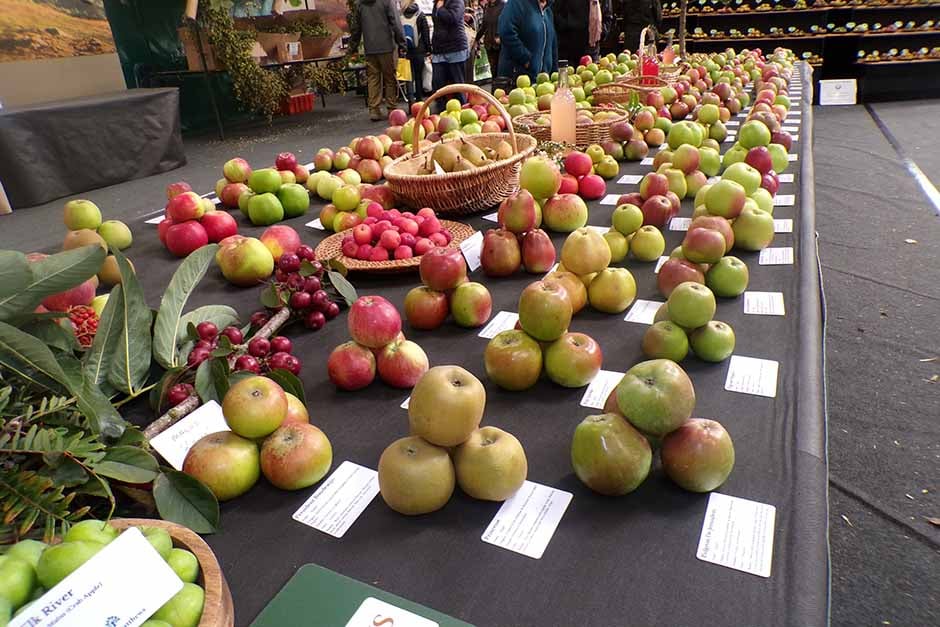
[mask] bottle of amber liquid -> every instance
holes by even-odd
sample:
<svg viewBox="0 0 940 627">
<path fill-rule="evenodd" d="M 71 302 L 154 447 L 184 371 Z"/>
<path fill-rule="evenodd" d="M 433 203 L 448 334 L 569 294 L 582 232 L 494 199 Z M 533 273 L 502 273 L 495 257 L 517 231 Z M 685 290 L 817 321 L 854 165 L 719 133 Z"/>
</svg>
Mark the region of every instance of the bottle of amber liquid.
<svg viewBox="0 0 940 627">
<path fill-rule="evenodd" d="M 569 87 L 568 80 L 568 68 L 567 61 L 559 60 L 558 86 L 552 98 L 550 110 L 551 114 L 551 137 L 553 142 L 564 143 L 574 146 L 576 142 L 576 114 L 575 99 Z"/>
</svg>

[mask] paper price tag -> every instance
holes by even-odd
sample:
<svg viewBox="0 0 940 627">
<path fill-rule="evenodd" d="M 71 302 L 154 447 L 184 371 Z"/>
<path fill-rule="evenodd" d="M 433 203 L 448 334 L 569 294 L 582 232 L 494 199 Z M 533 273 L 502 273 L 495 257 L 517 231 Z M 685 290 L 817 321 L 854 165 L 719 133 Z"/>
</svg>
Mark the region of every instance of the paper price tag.
<svg viewBox="0 0 940 627">
<path fill-rule="evenodd" d="M 802 111 L 797 108 L 791 108 L 791 109 L 788 113 L 788 117 L 790 116 L 797 117 L 801 117 Z"/>
<path fill-rule="evenodd" d="M 788 161 L 790 162 L 794 162 L 798 161 L 799 157 L 797 154 L 788 154 Z"/>
<path fill-rule="evenodd" d="M 795 142 L 799 141 L 799 134 L 795 134 L 797 133 L 793 134 L 792 133 L 791 140 Z"/>
<path fill-rule="evenodd" d="M 374 626 L 397 627 L 439 627 L 439 623 L 423 617 L 373 597 L 367 597 L 347 623 L 345 627 L 370 627 Z"/>
<path fill-rule="evenodd" d="M 314 170 L 315 166 L 316 165 L 312 162 L 303 165 L 304 168 L 308 170 L 308 172 Z"/>
<path fill-rule="evenodd" d="M 781 183 L 794 183 L 794 173 L 784 173 L 778 175 L 779 181 Z"/>
<path fill-rule="evenodd" d="M 498 212 L 495 212 L 482 216 L 482 219 L 493 222 L 498 222 Z"/>
<path fill-rule="evenodd" d="M 587 228 L 592 230 L 596 232 L 601 235 L 603 235 L 610 231 L 611 227 L 588 225 Z"/>
<path fill-rule="evenodd" d="M 654 273 L 658 274 L 662 266 L 669 258 L 669 256 L 661 256 L 657 261 L 656 265 L 654 269 Z"/>
<path fill-rule="evenodd" d="M 151 615 L 183 587 L 183 583 L 137 528 L 129 528 L 103 548 L 93 557 L 49 590 L 26 610 L 10 620 L 10 627 L 43 627 L 55 625 L 127 625 L 138 624 Z"/>
<path fill-rule="evenodd" d="M 525 481 L 518 491 L 505 501 L 481 537 L 482 541 L 537 559 L 541 558 L 573 496 L 573 494 L 529 481 Z"/>
<path fill-rule="evenodd" d="M 692 220 L 690 217 L 675 217 L 670 220 L 669 230 L 674 231 L 688 231 L 690 225 Z"/>
<path fill-rule="evenodd" d="M 612 391 L 623 378 L 624 373 L 614 371 L 600 370 L 593 380 L 589 384 L 580 402 L 581 406 L 596 409 L 603 409 L 607 399 Z"/>
<path fill-rule="evenodd" d="M 738 120 L 730 120 L 724 124 L 727 127 L 735 127 L 740 126 L 740 121 Z"/>
<path fill-rule="evenodd" d="M 622 176 L 616 183 L 624 185 L 631 184 L 638 184 L 642 180 L 643 176 L 641 175 L 636 175 L 628 174 Z"/>
<path fill-rule="evenodd" d="M 317 489 L 292 516 L 294 520 L 337 538 L 341 538 L 348 530 L 379 492 L 378 480 L 376 471 L 345 460 Z"/>
<path fill-rule="evenodd" d="M 771 570 L 776 507 L 766 504 L 714 492 L 710 494 L 696 557 L 701 560 L 763 577 L 770 577 Z"/>
<path fill-rule="evenodd" d="M 736 135 L 732 134 L 728 134 L 725 139 L 723 143 L 734 143 L 736 140 Z"/>
<path fill-rule="evenodd" d="M 472 272 L 479 268 L 481 264 L 480 258 L 483 241 L 483 233 L 477 230 L 472 236 L 460 243 L 460 248 L 466 260 L 468 266 L 468 270 Z"/>
<path fill-rule="evenodd" d="M 655 160 L 651 157 L 647 157 L 643 159 L 640 161 L 641 165 L 652 165 L 654 161 Z"/>
<path fill-rule="evenodd" d="M 321 230 L 325 230 L 320 218 L 316 218 L 316 219 L 312 221 L 305 224 L 305 226 L 316 229 Z"/>
<path fill-rule="evenodd" d="M 793 247 L 777 247 L 775 248 L 766 248 L 760 251 L 759 258 L 759 265 L 792 265 L 794 262 Z"/>
<path fill-rule="evenodd" d="M 409 409 L 410 403 L 410 396 L 409 396 L 400 404 L 400 408 L 405 409 L 405 410 Z"/>
<path fill-rule="evenodd" d="M 712 185 L 714 184 L 721 180 L 721 177 L 717 176 L 712 176 L 707 179 L 706 183 Z"/>
<path fill-rule="evenodd" d="M 791 126 L 782 126 L 782 130 L 789 133 L 794 133 L 799 132 L 799 126 L 789 125 Z"/>
<path fill-rule="evenodd" d="M 499 311 L 480 332 L 477 336 L 488 339 L 492 339 L 502 331 L 513 329 L 518 321 L 519 317 L 517 313 L 505 311 Z"/>
<path fill-rule="evenodd" d="M 793 219 L 774 219 L 774 233 L 792 233 L 793 229 Z"/>
<path fill-rule="evenodd" d="M 165 219 L 165 215 L 160 215 L 153 218 L 151 218 L 145 221 L 146 224 L 158 225 L 159 224 Z"/>
<path fill-rule="evenodd" d="M 218 205 L 221 203 L 220 199 L 217 197 L 216 197 L 212 199 L 213 204 Z"/>
<path fill-rule="evenodd" d="M 196 442 L 203 437 L 210 434 L 230 430 L 222 413 L 221 406 L 216 402 L 210 400 L 150 440 L 151 446 L 172 466 L 177 470 L 181 470 L 187 453 Z"/>
<path fill-rule="evenodd" d="M 600 201 L 599 205 L 613 206 L 617 206 L 617 201 L 620 195 L 616 194 L 608 194 Z"/>
<path fill-rule="evenodd" d="M 725 383 L 725 389 L 729 391 L 771 398 L 775 398 L 779 365 L 778 361 L 732 355 L 730 361 L 729 368 Z"/>
<path fill-rule="evenodd" d="M 773 202 L 774 206 L 795 206 L 795 195 L 791 194 L 780 194 L 773 197 Z"/>
<path fill-rule="evenodd" d="M 625 316 L 624 321 L 645 324 L 653 324 L 655 315 L 664 302 L 637 299 Z"/>
<path fill-rule="evenodd" d="M 785 316 L 784 296 L 782 292 L 770 292 L 746 291 L 744 294 L 744 314 L 764 315 Z"/>
</svg>

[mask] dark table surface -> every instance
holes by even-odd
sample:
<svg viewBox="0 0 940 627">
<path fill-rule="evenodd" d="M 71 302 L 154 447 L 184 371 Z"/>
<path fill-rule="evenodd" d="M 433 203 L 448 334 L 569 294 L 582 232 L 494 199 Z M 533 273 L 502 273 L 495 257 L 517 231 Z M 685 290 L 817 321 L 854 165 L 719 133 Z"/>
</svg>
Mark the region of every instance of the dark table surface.
<svg viewBox="0 0 940 627">
<path fill-rule="evenodd" d="M 656 457 L 649 479 L 633 494 L 615 499 L 598 496 L 579 483 L 570 465 L 570 440 L 576 424 L 595 411 L 579 405 L 584 389 L 564 389 L 544 380 L 524 393 L 503 392 L 484 377 L 482 356 L 487 340 L 450 322 L 433 332 L 403 330 L 426 350 L 432 365 L 458 364 L 476 374 L 487 388 L 485 423 L 516 434 L 527 452 L 530 480 L 572 492 L 574 497 L 542 558 L 537 561 L 483 542 L 479 539 L 501 504 L 471 500 L 458 490 L 442 511 L 415 518 L 393 513 L 378 496 L 341 540 L 293 521 L 291 516 L 315 489 L 281 492 L 262 480 L 247 494 L 222 506 L 222 531 L 206 538 L 217 554 L 235 599 L 237 625 L 249 624 L 300 566 L 313 562 L 477 625 L 817 625 L 827 623 L 829 575 L 821 314 L 814 222 L 810 69 L 804 66 L 800 139 L 791 151 L 801 156 L 787 171 L 796 173 L 795 183 L 781 185 L 780 194 L 796 194 L 796 207 L 777 207 L 773 217 L 794 219 L 794 233 L 776 235 L 773 245 L 794 247 L 795 265 L 759 266 L 757 253 L 736 252 L 750 267 L 750 290 L 784 292 L 786 317 L 743 315 L 743 297 L 719 300 L 716 318 L 731 323 L 738 339 L 734 354 L 780 361 L 776 399 L 729 392 L 723 389 L 729 363 L 708 364 L 691 357 L 682 362 L 696 387 L 696 416 L 720 420 L 735 440 L 736 467 L 720 492 L 776 506 L 772 576 L 763 578 L 697 560 L 696 553 L 708 496 L 684 492 L 666 479 Z M 326 361 L 331 349 L 348 338 L 344 314 L 315 334 L 296 327 L 288 331 L 304 364 L 302 375 L 312 421 L 327 433 L 334 448 L 334 469 L 346 459 L 374 469 L 385 446 L 408 433 L 407 413 L 398 406 L 409 393 L 377 383 L 357 393 L 338 392 L 326 377 Z M 639 345 L 646 326 L 587 309 L 575 317 L 570 329 L 592 335 L 604 348 L 603 369 L 624 371 L 644 358 Z M 150 301 L 159 295 L 177 265 L 159 243 L 153 225 L 135 225 L 153 234 L 135 239 L 135 260 L 147 257 L 166 261 L 148 264 L 143 279 Z M 229 302 L 245 317 L 258 308 L 259 289 L 239 289 L 226 284 L 213 268 L 188 306 Z M 419 282 L 416 274 L 351 277 L 360 294 L 382 294 L 401 308 L 405 293 Z M 494 311 L 515 311 L 520 290 L 537 277 L 521 272 L 510 278 L 487 279 L 479 269 L 470 278 L 486 283 L 494 298 Z M 638 299 L 659 300 L 652 263 L 622 262 L 636 277 Z M 327 234 L 302 226 L 316 215 L 317 203 L 309 215 L 289 222 L 312 245 Z M 590 225 L 609 226 L 612 207 L 591 203 Z M 667 252 L 680 243 L 683 233 L 666 230 Z M 646 173 L 650 167 L 628 162 L 620 173 Z M 627 193 L 637 187 L 610 182 L 609 193 Z M 477 215 L 466 222 L 481 230 L 494 226 Z M 261 233 L 238 216 L 242 234 Z M 680 216 L 691 215 L 691 201 L 685 201 Z M 558 249 L 565 235 L 552 235 Z"/>
</svg>

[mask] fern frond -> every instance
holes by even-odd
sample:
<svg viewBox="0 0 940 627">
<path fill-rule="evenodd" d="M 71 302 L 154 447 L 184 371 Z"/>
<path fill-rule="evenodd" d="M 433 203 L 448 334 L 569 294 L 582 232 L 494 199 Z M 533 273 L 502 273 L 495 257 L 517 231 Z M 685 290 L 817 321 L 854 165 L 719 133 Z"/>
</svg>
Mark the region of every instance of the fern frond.
<svg viewBox="0 0 940 627">
<path fill-rule="evenodd" d="M 34 423 L 25 433 L 18 431 L 13 433 L 0 434 L 0 454 L 39 454 L 50 460 L 66 455 L 92 463 L 99 461 L 105 455 L 105 445 L 93 434 L 87 435 L 82 431 L 73 431 L 66 427 L 42 427 Z"/>
<path fill-rule="evenodd" d="M 57 486 L 52 479 L 33 471 L 25 470 L 14 471 L 0 470 L 0 543 L 6 543 L 17 540 L 28 535 L 39 523 L 43 530 L 43 540 L 48 542 L 60 531 L 66 529 L 70 523 L 81 519 L 88 511 L 88 506 L 71 510 L 71 506 L 75 493 L 66 494 L 64 486 Z"/>
</svg>

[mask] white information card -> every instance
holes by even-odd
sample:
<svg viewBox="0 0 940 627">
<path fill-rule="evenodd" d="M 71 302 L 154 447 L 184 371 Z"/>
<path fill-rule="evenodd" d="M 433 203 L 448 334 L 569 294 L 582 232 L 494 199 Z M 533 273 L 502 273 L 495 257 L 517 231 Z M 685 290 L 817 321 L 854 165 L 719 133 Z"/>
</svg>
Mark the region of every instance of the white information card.
<svg viewBox="0 0 940 627">
<path fill-rule="evenodd" d="M 625 321 L 646 324 L 653 324 L 655 315 L 659 308 L 664 304 L 663 302 L 638 299 L 634 303 L 624 318 Z"/>
<path fill-rule="evenodd" d="M 604 198 L 600 200 L 600 205 L 611 206 L 616 206 L 620 195 L 616 194 L 607 194 Z"/>
<path fill-rule="evenodd" d="M 514 328 L 519 318 L 518 314 L 514 312 L 499 311 L 480 332 L 477 336 L 488 339 L 492 339 L 501 332 L 506 330 L 510 330 Z"/>
<path fill-rule="evenodd" d="M 793 219 L 774 219 L 774 233 L 792 233 L 793 229 Z"/>
<path fill-rule="evenodd" d="M 618 179 L 617 183 L 626 185 L 629 184 L 638 184 L 642 180 L 643 176 L 639 175 L 626 174 Z"/>
<path fill-rule="evenodd" d="M 688 217 L 675 217 L 670 220 L 669 226 L 669 230 L 674 231 L 688 231 L 692 221 L 692 218 Z"/>
<path fill-rule="evenodd" d="M 793 206 L 795 203 L 795 195 L 791 194 L 781 194 L 773 197 L 773 206 Z"/>
<path fill-rule="evenodd" d="M 759 265 L 792 265 L 794 262 L 793 247 L 771 247 L 760 250 L 759 257 Z"/>
<path fill-rule="evenodd" d="M 777 381 L 779 362 L 771 360 L 732 355 L 730 361 L 724 389 L 729 391 L 766 397 L 775 399 L 777 388 Z"/>
<path fill-rule="evenodd" d="M 392 627 L 439 627 L 438 623 L 373 597 L 367 597 L 347 623 L 345 627 L 371 627 L 375 626 Z"/>
<path fill-rule="evenodd" d="M 217 402 L 210 400 L 150 440 L 151 446 L 172 466 L 178 470 L 182 470 L 184 460 L 191 447 L 204 436 L 214 433 L 230 430 L 222 413 L 221 407 Z"/>
<path fill-rule="evenodd" d="M 658 260 L 654 269 L 654 273 L 658 274 L 662 266 L 669 258 L 669 256 L 660 256 Z"/>
<path fill-rule="evenodd" d="M 317 218 L 312 221 L 305 224 L 306 227 L 313 228 L 319 230 L 325 230 L 325 228 L 320 219 L 321 218 Z"/>
<path fill-rule="evenodd" d="M 624 377 L 624 373 L 614 371 L 600 370 L 593 380 L 589 384 L 580 402 L 581 406 L 597 409 L 603 409 L 607 399 L 611 392 Z"/>
<path fill-rule="evenodd" d="M 784 296 L 782 292 L 745 291 L 744 296 L 744 314 L 785 316 Z"/>
<path fill-rule="evenodd" d="M 525 481 L 518 491 L 505 501 L 481 537 L 482 541 L 537 559 L 541 558 L 573 496 L 571 493 L 529 481 Z"/>
<path fill-rule="evenodd" d="M 770 577 L 771 571 L 776 507 L 766 504 L 714 492 L 710 494 L 696 557 L 701 560 L 763 577 Z"/>
<path fill-rule="evenodd" d="M 483 242 L 483 232 L 477 231 L 472 235 L 460 244 L 460 248 L 466 260 L 470 272 L 474 271 L 480 267 L 481 263 L 480 259 Z"/>
<path fill-rule="evenodd" d="M 337 538 L 341 538 L 357 519 L 379 492 L 377 472 L 349 461 L 344 461 L 317 489 L 293 515 L 293 519 Z"/>
</svg>

